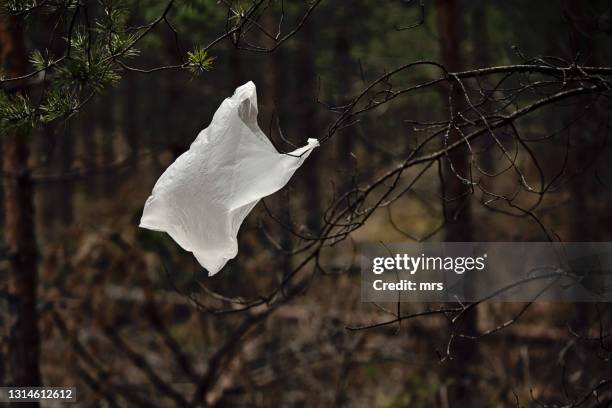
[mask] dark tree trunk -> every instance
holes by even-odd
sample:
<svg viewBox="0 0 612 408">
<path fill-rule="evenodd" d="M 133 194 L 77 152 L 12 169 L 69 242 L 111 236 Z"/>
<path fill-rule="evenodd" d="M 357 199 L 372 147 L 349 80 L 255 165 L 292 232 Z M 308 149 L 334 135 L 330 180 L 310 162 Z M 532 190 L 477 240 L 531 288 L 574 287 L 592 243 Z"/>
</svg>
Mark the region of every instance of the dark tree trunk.
<svg viewBox="0 0 612 408">
<path fill-rule="evenodd" d="M 443 160 L 443 170 L 446 226 L 446 241 L 461 241 L 465 242 L 472 241 L 472 214 L 470 202 L 471 198 L 469 187 L 464 184 L 461 179 L 470 179 L 470 157 L 468 147 L 463 147 L 454 150 L 448 154 L 448 160 Z M 439 32 L 441 44 L 441 61 L 448 71 L 456 71 L 462 69 L 462 61 L 460 52 L 461 40 L 458 0 L 439 0 Z M 454 115 L 465 106 L 464 97 L 457 84 L 452 87 L 452 109 Z M 448 145 L 460 139 L 460 134 L 452 128 L 448 137 Z M 443 107 L 448 103 L 448 96 L 445 91 L 442 96 Z"/>
<path fill-rule="evenodd" d="M 591 198 L 603 199 L 597 195 L 601 190 L 591 165 L 596 153 L 594 148 L 596 136 L 593 124 L 600 124 L 603 118 L 599 117 L 596 105 L 588 117 L 587 121 L 579 121 L 571 127 L 572 145 L 575 167 L 572 171 L 581 173 L 580 175 L 573 177 L 570 187 L 571 191 L 572 214 L 568 241 L 581 242 L 597 241 L 601 239 L 600 228 L 596 227 L 593 215 Z M 577 57 L 583 64 L 586 60 L 590 64 L 595 63 L 592 56 L 593 44 L 593 34 L 592 29 L 585 16 L 584 9 L 586 5 L 576 0 L 565 0 L 563 4 L 563 12 L 568 26 L 568 57 L 572 60 Z M 574 308 L 575 313 L 570 324 L 573 330 L 582 334 L 589 330 L 591 315 L 589 303 L 577 303 Z M 581 112 L 581 105 L 577 104 L 572 108 L 568 122 L 573 121 Z M 585 100 L 585 105 L 589 102 Z"/>
<path fill-rule="evenodd" d="M 235 88 L 243 84 L 242 65 L 241 52 L 236 47 L 232 47 L 230 51 L 230 60 L 231 70 L 232 76 L 231 74 L 232 87 Z"/>
<path fill-rule="evenodd" d="M 115 159 L 115 150 L 114 146 L 117 126 L 116 117 L 115 104 L 113 100 L 116 94 L 113 90 L 109 90 L 108 94 L 104 96 L 105 100 L 103 106 L 102 115 L 100 119 L 101 141 L 101 166 L 103 167 L 112 164 Z M 110 197 L 117 188 L 117 180 L 114 169 L 107 169 L 97 173 L 102 193 L 104 198 Z"/>
<path fill-rule="evenodd" d="M 3 170 L 7 176 L 3 180 L 5 200 L 5 237 L 7 248 L 11 256 L 8 274 L 8 288 L 11 319 L 8 344 L 9 348 L 8 362 L 12 383 L 17 386 L 39 386 L 41 382 L 39 363 L 40 350 L 37 305 L 37 248 L 35 234 L 33 194 L 32 180 L 28 171 L 28 160 L 29 154 L 28 135 L 23 132 L 16 131 L 3 135 Z M 5 73 L 9 76 L 24 75 L 26 66 L 26 56 L 22 28 L 19 23 L 3 15 L 0 19 L 0 59 Z M 35 403 L 29 406 L 39 406 Z"/>
<path fill-rule="evenodd" d="M 126 98 L 123 104 L 123 115 L 122 121 L 124 136 L 127 143 L 130 148 L 130 158 L 131 164 L 134 168 L 138 168 L 139 164 L 139 152 L 142 141 L 141 120 L 141 110 L 142 110 L 140 98 L 139 80 L 134 76 L 126 78 Z"/>
<path fill-rule="evenodd" d="M 283 94 L 283 56 L 282 49 L 278 49 L 267 55 L 264 67 L 264 76 L 263 105 L 269 112 L 277 117 L 280 124 L 285 116 L 291 113 L 285 109 L 285 100 Z M 291 200 L 283 200 L 283 204 L 280 208 L 280 220 L 282 224 L 280 228 L 280 244 L 284 250 L 291 248 L 291 219 L 290 215 L 291 209 Z M 275 20 L 272 14 L 266 13 L 263 19 L 263 27 L 269 33 L 274 33 L 277 28 Z M 283 274 L 288 274 L 292 268 L 292 257 L 288 254 L 283 253 L 280 258 Z M 275 44 L 268 36 L 264 36 L 264 40 L 269 48 Z M 276 129 L 275 122 L 270 131 L 272 133 Z M 281 150 L 289 148 L 283 142 Z M 291 192 L 287 189 L 283 189 L 282 194 Z M 268 135 L 272 138 L 272 134 Z"/>
<path fill-rule="evenodd" d="M 37 235 L 39 243 L 42 247 L 57 237 L 53 236 L 58 228 L 70 225 L 73 218 L 73 209 L 72 202 L 74 181 L 69 179 L 61 180 L 39 184 L 36 189 L 35 196 Z M 35 140 L 31 141 L 38 156 L 33 158 L 37 163 L 40 161 L 44 162 L 49 174 L 56 175 L 67 174 L 72 168 L 74 153 L 74 142 L 71 126 L 72 122 L 57 124 L 49 124 L 34 133 Z"/>
<path fill-rule="evenodd" d="M 68 122 L 60 132 L 58 150 L 58 160 L 57 171 L 61 174 L 67 174 L 72 168 L 74 153 L 74 136 L 72 126 L 74 122 Z M 57 206 L 56 213 L 59 219 L 65 226 L 70 225 L 73 219 L 73 208 L 72 204 L 73 192 L 73 180 L 68 179 L 60 182 L 55 191 L 55 202 Z"/>
<path fill-rule="evenodd" d="M 85 106 L 84 110 L 78 115 L 78 131 L 81 137 L 80 139 L 81 147 L 78 152 L 84 157 L 84 167 L 88 169 L 92 169 L 97 166 L 97 128 L 99 120 L 99 116 L 98 109 L 100 106 L 99 98 L 93 100 L 90 104 Z M 96 197 L 98 190 L 97 180 L 95 175 L 89 175 L 82 184 L 86 197 L 91 198 Z"/>
<path fill-rule="evenodd" d="M 453 242 L 468 242 L 473 240 L 473 233 L 470 189 L 461 179 L 471 179 L 470 170 L 470 153 L 466 146 L 453 150 L 443 162 L 443 195 L 446 224 L 445 231 L 445 240 Z M 476 342 L 457 337 L 451 350 L 452 359 L 446 361 L 446 370 L 444 374 L 450 381 L 447 388 L 450 407 L 478 406 L 477 391 L 470 371 L 478 367 L 478 352 Z M 458 0 L 438 0 L 438 22 L 442 63 L 450 72 L 462 69 L 460 15 Z M 455 324 L 448 328 L 451 332 L 474 335 L 478 328 L 478 317 L 475 309 L 464 316 Z M 464 97 L 456 83 L 451 89 L 446 90 L 451 93 L 453 116 L 465 106 Z M 462 137 L 457 131 L 451 130 L 447 140 L 450 145 Z M 443 91 L 442 100 L 445 107 L 448 102 L 448 93 Z"/>
<path fill-rule="evenodd" d="M 353 22 L 354 9 L 355 5 L 346 3 L 341 6 L 344 10 L 342 10 L 336 29 L 336 35 L 333 47 L 335 66 L 334 68 L 335 74 L 336 91 L 338 96 L 337 105 L 344 105 L 352 97 L 350 92 L 352 67 L 350 54 L 351 42 L 350 32 Z M 336 145 L 337 162 L 340 170 L 340 179 L 338 183 L 339 194 L 343 194 L 353 186 L 353 178 L 356 168 L 355 158 L 352 154 L 355 147 L 355 138 L 353 134 L 347 133 L 340 133 L 337 138 Z"/>
<path fill-rule="evenodd" d="M 303 27 L 298 47 L 299 61 L 299 81 L 297 85 L 299 113 L 297 122 L 299 129 L 298 137 L 302 140 L 316 136 L 318 130 L 315 106 L 316 92 L 316 82 L 315 57 L 312 51 L 313 38 L 313 21 Z M 317 151 L 312 154 L 304 167 L 304 188 L 305 205 L 307 216 L 307 225 L 309 230 L 317 234 L 321 226 L 321 199 L 318 172 L 320 164 L 319 159 L 321 152 Z"/>
<path fill-rule="evenodd" d="M 571 128 L 573 142 L 572 147 L 576 165 L 572 171 L 583 173 L 579 176 L 573 178 L 571 185 L 573 214 L 571 222 L 570 241 L 596 241 L 597 228 L 593 228 L 593 220 L 590 216 L 591 211 L 589 198 L 593 196 L 598 190 L 598 184 L 593 171 L 581 171 L 588 168 L 595 155 L 593 147 L 595 143 L 594 130 L 591 122 L 599 123 L 602 119 L 597 117 L 596 107 L 589 116 L 588 121 L 580 121 Z M 567 22 L 568 34 L 569 58 L 573 59 L 580 55 L 580 61 L 588 60 L 589 64 L 594 64 L 593 58 L 589 58 L 592 53 L 592 31 L 589 27 L 584 16 L 584 4 L 576 0 L 565 0 L 563 11 Z M 571 113 L 567 120 L 572 122 L 580 113 L 582 107 L 577 104 L 571 109 Z"/>
<path fill-rule="evenodd" d="M 474 67 L 486 67 L 491 65 L 491 46 L 489 38 L 490 34 L 487 27 L 488 15 L 488 7 L 489 3 L 486 1 L 473 2 L 470 25 L 471 31 L 471 41 L 473 52 L 472 58 Z M 486 140 L 485 143 L 488 148 L 480 153 L 478 159 L 479 167 L 489 174 L 495 173 L 495 156 L 500 152 L 494 140 Z M 484 189 L 489 190 L 493 180 L 478 173 L 477 177 L 484 187 Z M 480 108 L 481 111 L 486 112 L 492 108 L 490 104 L 485 102 Z M 492 87 L 483 77 L 483 83 L 488 89 L 492 89 Z"/>
<path fill-rule="evenodd" d="M 72 180 L 62 180 L 57 182 L 45 183 L 38 185 L 35 192 L 36 222 L 38 243 L 42 247 L 54 239 L 54 235 L 57 229 L 71 224 L 73 212 L 72 204 L 73 188 L 74 184 Z M 42 126 L 33 133 L 33 139 L 31 144 L 33 161 L 37 163 L 42 162 L 50 174 L 67 174 L 72 168 L 74 153 L 74 145 L 72 129 L 73 121 L 56 121 L 56 122 Z M 56 22 L 50 18 L 41 20 L 40 26 L 35 28 L 29 33 L 35 43 L 48 41 L 49 33 L 54 31 Z M 54 39 L 48 47 L 53 55 L 61 55 L 63 51 L 63 45 L 61 39 Z"/>
</svg>

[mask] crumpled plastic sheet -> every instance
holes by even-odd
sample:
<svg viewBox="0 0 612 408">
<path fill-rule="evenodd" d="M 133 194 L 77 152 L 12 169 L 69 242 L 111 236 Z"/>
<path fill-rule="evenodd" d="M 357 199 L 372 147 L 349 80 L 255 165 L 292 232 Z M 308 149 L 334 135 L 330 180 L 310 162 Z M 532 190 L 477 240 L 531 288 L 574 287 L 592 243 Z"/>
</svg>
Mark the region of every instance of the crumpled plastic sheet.
<svg viewBox="0 0 612 408">
<path fill-rule="evenodd" d="M 212 276 L 221 270 L 228 261 L 236 256 L 238 251 L 237 234 L 241 224 L 260 199 L 281 189 L 319 143 L 316 139 L 308 139 L 307 145 L 285 154 L 279 153 L 257 124 L 257 103 L 256 88 L 253 82 L 249 82 L 235 89 L 233 96 L 224 100 L 214 115 L 211 124 L 199 134 L 188 150 L 169 166 L 158 180 L 145 204 L 140 227 L 168 233 L 182 248 L 193 253 L 197 260 Z"/>
</svg>

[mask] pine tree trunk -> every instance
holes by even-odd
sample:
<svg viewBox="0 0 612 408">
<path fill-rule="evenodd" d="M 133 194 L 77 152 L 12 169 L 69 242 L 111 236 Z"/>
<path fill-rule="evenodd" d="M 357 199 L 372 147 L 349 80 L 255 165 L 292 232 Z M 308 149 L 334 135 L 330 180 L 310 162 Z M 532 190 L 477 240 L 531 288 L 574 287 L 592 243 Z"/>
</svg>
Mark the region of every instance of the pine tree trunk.
<svg viewBox="0 0 612 408">
<path fill-rule="evenodd" d="M 282 49 L 278 49 L 268 55 L 265 62 L 264 83 L 263 98 L 264 106 L 276 115 L 280 124 L 280 120 L 291 113 L 285 107 L 286 99 L 283 94 L 283 75 L 284 69 Z M 280 208 L 279 218 L 282 225 L 279 232 L 280 236 L 280 244 L 283 249 L 290 249 L 291 245 L 291 219 L 290 215 L 291 209 L 291 200 L 283 200 L 283 204 Z M 275 18 L 269 13 L 265 13 L 262 23 L 265 30 L 269 33 L 274 33 L 277 28 Z M 282 253 L 280 255 L 281 263 L 280 267 L 283 271 L 283 275 L 289 273 L 292 269 L 292 258 L 290 254 Z M 267 35 L 263 39 L 268 47 L 276 45 Z M 291 190 L 284 189 L 281 194 Z M 281 151 L 288 146 L 282 145 Z"/>
<path fill-rule="evenodd" d="M 445 240 L 452 242 L 469 242 L 473 240 L 471 201 L 471 195 L 468 188 L 459 177 L 470 180 L 470 153 L 466 146 L 450 152 L 447 160 L 443 160 L 443 169 L 444 189 L 443 194 L 446 223 L 445 228 Z M 477 406 L 477 391 L 470 372 L 478 367 L 478 352 L 476 342 L 460 338 L 454 341 L 451 351 L 453 359 L 447 361 L 445 376 L 449 379 L 448 396 L 451 407 Z M 458 0 L 438 0 L 438 20 L 442 62 L 448 71 L 458 71 L 462 68 L 460 18 Z M 478 326 L 478 317 L 474 309 L 448 329 L 457 333 L 475 334 Z M 464 96 L 456 84 L 451 89 L 447 89 L 452 95 L 454 115 L 465 106 Z M 461 135 L 452 129 L 447 139 L 450 145 L 460 139 Z M 443 91 L 442 105 L 445 109 L 448 102 L 448 93 Z"/>
<path fill-rule="evenodd" d="M 84 167 L 91 170 L 97 166 L 98 146 L 97 147 L 99 116 L 100 102 L 100 98 L 96 98 L 81 111 L 77 118 L 78 127 L 76 131 L 80 137 L 74 142 L 78 142 L 78 153 L 82 158 Z M 87 176 L 83 183 L 83 191 L 86 199 L 94 199 L 98 194 L 97 176 L 94 174 Z"/>
<path fill-rule="evenodd" d="M 111 165 L 115 160 L 115 150 L 114 146 L 117 127 L 116 119 L 115 104 L 112 102 L 116 95 L 115 90 L 111 90 L 103 97 L 105 98 L 100 120 L 101 142 L 101 167 Z M 104 198 L 111 197 L 116 190 L 118 186 L 115 169 L 105 169 L 97 174 L 100 185 L 100 190 Z"/>
<path fill-rule="evenodd" d="M 471 40 L 473 52 L 473 65 L 478 68 L 491 66 L 491 52 L 490 33 L 487 26 L 489 14 L 489 3 L 486 1 L 480 1 L 471 5 L 473 9 L 471 15 L 470 27 L 471 29 Z M 486 145 L 488 149 L 480 152 L 478 159 L 479 166 L 487 173 L 495 173 L 495 156 L 499 152 L 499 148 L 495 145 L 494 140 L 486 140 Z M 485 189 L 490 191 L 494 180 L 484 175 L 478 175 L 478 181 L 481 182 Z M 481 112 L 486 112 L 491 109 L 491 104 L 486 102 L 480 108 Z M 483 79 L 483 85 L 489 89 L 493 87 Z"/>
<path fill-rule="evenodd" d="M 298 136 L 302 139 L 316 137 L 318 130 L 315 106 L 316 92 L 316 84 L 315 57 L 312 51 L 312 44 L 317 43 L 313 40 L 314 32 L 313 27 L 314 21 L 303 27 L 299 44 L 299 63 L 298 102 Z M 307 228 L 317 235 L 321 226 L 321 198 L 318 173 L 320 169 L 320 156 L 323 152 L 319 151 L 312 154 L 304 166 L 305 203 L 305 209 L 307 213 Z"/>
<path fill-rule="evenodd" d="M 125 90 L 126 98 L 123 104 L 123 124 L 123 130 L 125 139 L 130 149 L 130 159 L 132 167 L 138 170 L 139 164 L 139 153 L 141 146 L 142 140 L 141 124 L 142 126 L 141 116 L 142 104 L 140 98 L 140 84 L 139 79 L 133 76 L 128 78 L 127 77 Z"/>
<path fill-rule="evenodd" d="M 244 80 L 242 73 L 242 62 L 241 53 L 239 49 L 233 47 L 230 51 L 230 58 L 231 74 L 232 88 L 236 88 L 242 85 Z"/>
<path fill-rule="evenodd" d="M 446 200 L 445 204 L 446 228 L 446 241 L 468 242 L 472 240 L 472 214 L 470 202 L 471 198 L 468 188 L 459 177 L 466 179 L 470 179 L 470 172 L 469 151 L 466 147 L 456 149 L 448 154 L 448 160 L 443 160 L 443 167 L 445 186 L 444 196 Z M 460 52 L 461 40 L 459 26 L 459 16 L 458 0 L 439 0 L 439 29 L 441 45 L 441 61 L 448 71 L 456 71 L 461 69 L 462 63 Z M 452 109 L 454 115 L 465 106 L 464 97 L 457 84 L 454 84 L 452 91 Z M 456 130 L 451 129 L 448 139 L 448 145 L 460 139 L 461 135 Z M 442 95 L 442 105 L 445 109 L 448 102 L 448 96 L 445 91 Z"/>
<path fill-rule="evenodd" d="M 352 19 L 354 10 L 351 9 L 357 6 L 347 3 L 342 5 L 342 8 L 349 8 L 349 10 L 343 10 L 336 27 L 336 34 L 333 46 L 334 62 L 334 73 L 336 85 L 336 91 L 338 96 L 337 105 L 344 105 L 351 97 L 351 78 L 350 74 L 352 68 L 350 52 L 351 46 L 351 38 L 350 36 L 351 26 L 354 22 Z M 340 178 L 337 184 L 339 189 L 338 194 L 342 194 L 350 190 L 353 185 L 353 176 L 355 175 L 356 165 L 355 159 L 353 155 L 353 151 L 355 147 L 355 135 L 348 133 L 340 133 L 336 139 L 336 149 L 337 161 L 340 171 Z"/>
<path fill-rule="evenodd" d="M 68 179 L 60 182 L 56 187 L 55 192 L 57 209 L 56 213 L 63 226 L 69 226 L 73 220 L 73 180 Z M 67 126 L 59 131 L 61 132 L 57 153 L 58 157 L 57 170 L 59 174 L 67 174 L 72 168 L 74 153 L 74 142 L 73 121 L 65 125 Z"/>
<path fill-rule="evenodd" d="M 3 181 L 4 190 L 5 236 L 7 248 L 11 256 L 8 277 L 9 306 L 11 316 L 8 345 L 9 351 L 8 362 L 12 385 L 20 386 L 39 386 L 41 382 L 39 363 L 40 346 L 39 339 L 37 301 L 37 249 L 35 233 L 33 195 L 33 185 L 28 169 L 29 148 L 28 143 L 28 135 L 23 132 L 16 131 L 3 135 L 3 170 L 5 174 Z M 25 74 L 26 58 L 22 28 L 20 24 L 12 18 L 1 16 L 0 21 L 0 59 L 6 75 L 11 77 Z M 28 406 L 39 406 L 36 402 Z"/>
<path fill-rule="evenodd" d="M 596 130 L 591 124 L 601 123 L 602 118 L 598 116 L 597 107 L 593 107 L 588 118 L 589 122 L 579 121 L 571 129 L 573 139 L 577 139 L 579 143 L 574 143 L 572 154 L 575 158 L 575 168 L 571 171 L 583 173 L 578 177 L 573 177 L 570 185 L 571 193 L 572 212 L 569 241 L 576 242 L 588 242 L 600 240 L 600 228 L 594 228 L 592 205 L 590 198 L 595 196 L 598 200 L 604 197 L 597 197 L 597 192 L 601 191 L 594 171 L 584 171 L 591 163 L 596 153 L 593 148 Z M 593 33 L 590 25 L 586 24 L 585 5 L 577 0 L 565 0 L 563 4 L 563 13 L 567 21 L 569 57 L 570 61 L 580 55 L 580 63 L 596 64 L 592 55 L 593 45 Z M 569 323 L 576 332 L 586 335 L 585 331 L 589 330 L 591 318 L 589 303 L 578 302 L 574 306 L 574 317 Z M 572 108 L 568 122 L 573 121 L 581 112 L 582 106 L 577 104 Z M 589 102 L 585 101 L 585 105 Z"/>
</svg>

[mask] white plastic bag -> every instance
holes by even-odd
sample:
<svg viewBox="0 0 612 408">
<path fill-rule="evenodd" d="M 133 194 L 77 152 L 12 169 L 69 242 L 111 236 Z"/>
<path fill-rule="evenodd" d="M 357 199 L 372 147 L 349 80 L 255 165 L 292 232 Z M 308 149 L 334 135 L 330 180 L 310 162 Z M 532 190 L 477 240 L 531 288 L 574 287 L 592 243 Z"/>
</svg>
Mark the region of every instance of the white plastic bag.
<svg viewBox="0 0 612 408">
<path fill-rule="evenodd" d="M 228 261 L 236 256 L 238 250 L 237 233 L 244 219 L 260 199 L 281 189 L 319 143 L 316 139 L 308 139 L 307 145 L 287 154 L 280 154 L 258 126 L 256 88 L 252 81 L 236 89 L 233 96 L 224 100 L 216 112 L 209 127 L 201 131 L 188 150 L 169 166 L 156 183 L 151 196 L 147 199 L 139 227 L 168 233 L 182 248 L 193 253 L 200 264 L 209 271 L 209 276 L 216 274 Z"/>
</svg>

